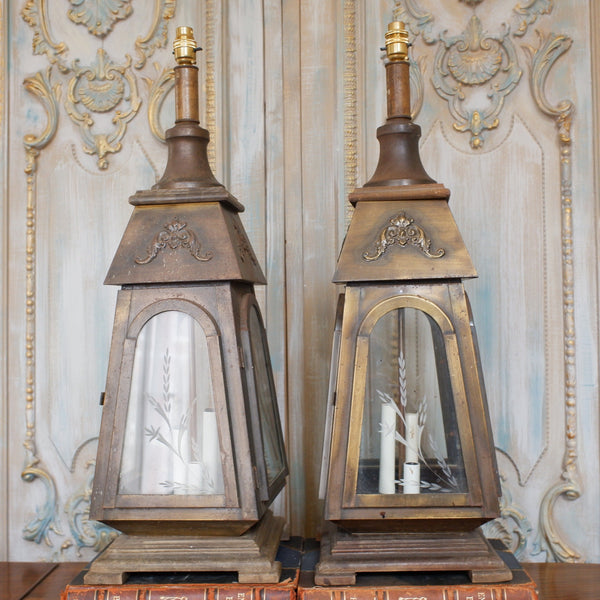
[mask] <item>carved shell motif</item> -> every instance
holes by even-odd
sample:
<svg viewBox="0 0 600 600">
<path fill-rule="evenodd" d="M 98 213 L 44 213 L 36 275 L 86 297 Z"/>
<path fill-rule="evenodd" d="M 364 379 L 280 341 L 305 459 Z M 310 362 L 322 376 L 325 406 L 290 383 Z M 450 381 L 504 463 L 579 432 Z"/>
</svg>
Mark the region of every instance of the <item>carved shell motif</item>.
<svg viewBox="0 0 600 600">
<path fill-rule="evenodd" d="M 502 48 L 498 41 L 488 37 L 484 37 L 480 21 L 474 16 L 470 21 L 461 40 L 449 49 L 447 59 L 448 69 L 456 80 L 466 85 L 478 85 L 490 80 L 499 71 L 503 58 Z"/>
<path fill-rule="evenodd" d="M 68 11 L 68 16 L 74 23 L 85 25 L 92 34 L 98 37 L 104 37 L 111 31 L 115 22 L 121 19 L 126 19 L 132 12 L 131 0 L 69 0 L 73 8 Z"/>
<path fill-rule="evenodd" d="M 97 61 L 89 68 L 81 70 L 78 74 L 78 79 L 75 84 L 74 90 L 76 98 L 89 110 L 100 113 L 109 111 L 116 107 L 123 97 L 125 87 L 123 74 L 108 58 L 101 48 L 98 53 Z"/>
</svg>

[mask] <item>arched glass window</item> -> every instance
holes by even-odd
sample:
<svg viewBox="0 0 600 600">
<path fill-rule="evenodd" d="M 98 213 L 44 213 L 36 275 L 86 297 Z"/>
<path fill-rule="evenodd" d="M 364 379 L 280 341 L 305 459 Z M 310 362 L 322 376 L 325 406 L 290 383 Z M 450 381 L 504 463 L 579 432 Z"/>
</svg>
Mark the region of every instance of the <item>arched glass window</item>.
<svg viewBox="0 0 600 600">
<path fill-rule="evenodd" d="M 190 495 L 218 495 L 224 493 L 223 473 L 207 335 L 200 323 L 187 313 L 177 310 L 166 310 L 151 317 L 140 330 L 135 347 L 119 480 L 119 494 Z"/>
<path fill-rule="evenodd" d="M 367 343 L 363 346 L 367 352 L 363 410 L 361 419 L 359 459 L 356 494 L 422 494 L 467 493 L 467 487 L 453 389 L 448 364 L 446 340 L 439 325 L 431 315 L 418 308 L 405 306 L 392 309 L 379 316 L 369 333 Z"/>
</svg>

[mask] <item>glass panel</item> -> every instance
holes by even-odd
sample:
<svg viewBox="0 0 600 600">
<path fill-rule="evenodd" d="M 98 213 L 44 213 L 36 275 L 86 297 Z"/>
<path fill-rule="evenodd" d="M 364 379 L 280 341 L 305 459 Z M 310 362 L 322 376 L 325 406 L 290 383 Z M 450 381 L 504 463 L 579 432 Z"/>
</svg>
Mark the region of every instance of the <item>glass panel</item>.
<svg viewBox="0 0 600 600">
<path fill-rule="evenodd" d="M 178 311 L 166 311 L 151 318 L 143 327 L 138 337 L 135 350 L 119 482 L 119 494 L 175 494 L 192 495 L 223 494 L 223 481 L 218 429 L 214 404 L 207 337 L 201 325 L 188 314 Z"/>
<path fill-rule="evenodd" d="M 277 402 L 274 385 L 270 368 L 270 360 L 264 332 L 256 307 L 252 306 L 250 310 L 249 323 L 249 335 L 252 354 L 252 362 L 254 375 L 261 432 L 268 485 L 270 485 L 285 468 L 284 451 L 280 442 L 279 429 L 279 421 L 277 409 Z"/>
<path fill-rule="evenodd" d="M 467 493 L 466 479 L 444 342 L 440 328 L 425 312 L 411 308 L 403 308 L 390 311 L 377 321 L 370 335 L 357 487 L 357 494 L 371 494 Z"/>
</svg>

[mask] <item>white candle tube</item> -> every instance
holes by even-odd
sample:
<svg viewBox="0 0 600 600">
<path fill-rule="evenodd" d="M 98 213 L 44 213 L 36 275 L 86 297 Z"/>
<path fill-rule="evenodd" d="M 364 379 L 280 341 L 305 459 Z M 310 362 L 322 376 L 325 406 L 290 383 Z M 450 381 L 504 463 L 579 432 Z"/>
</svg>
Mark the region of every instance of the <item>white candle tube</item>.
<svg viewBox="0 0 600 600">
<path fill-rule="evenodd" d="M 379 470 L 379 494 L 395 494 L 395 443 L 396 415 L 395 411 L 392 405 L 388 403 L 384 403 L 381 407 L 380 459 Z"/>
<path fill-rule="evenodd" d="M 418 463 L 419 459 L 418 454 L 419 442 L 420 444 L 419 436 L 418 417 L 417 413 L 411 413 L 407 412 L 405 415 L 406 423 L 405 438 L 407 442 L 405 462 L 410 463 Z"/>
<path fill-rule="evenodd" d="M 203 413 L 202 436 L 202 461 L 206 469 L 206 473 L 208 480 L 205 487 L 206 491 L 213 494 L 219 493 L 223 493 L 222 470 L 216 414 L 214 409 L 205 409 Z"/>
<path fill-rule="evenodd" d="M 404 463 L 403 478 L 403 490 L 404 494 L 420 494 L 420 466 L 418 463 L 406 462 Z"/>
</svg>

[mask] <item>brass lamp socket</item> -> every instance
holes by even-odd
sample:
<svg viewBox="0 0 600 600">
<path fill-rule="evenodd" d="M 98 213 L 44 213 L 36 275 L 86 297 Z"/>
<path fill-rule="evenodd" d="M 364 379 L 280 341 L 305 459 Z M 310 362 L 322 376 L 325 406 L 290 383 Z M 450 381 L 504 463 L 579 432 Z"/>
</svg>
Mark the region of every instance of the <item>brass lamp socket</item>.
<svg viewBox="0 0 600 600">
<path fill-rule="evenodd" d="M 192 65 L 196 63 L 196 53 L 197 49 L 192 28 L 187 26 L 179 26 L 176 31 L 176 36 L 173 45 L 173 49 L 176 61 L 178 65 Z"/>
<path fill-rule="evenodd" d="M 388 59 L 392 62 L 406 61 L 408 58 L 408 49 L 409 43 L 408 32 L 403 22 L 399 21 L 395 21 L 390 23 L 389 23 L 387 32 L 385 34 L 385 38 L 386 52 Z"/>
</svg>

